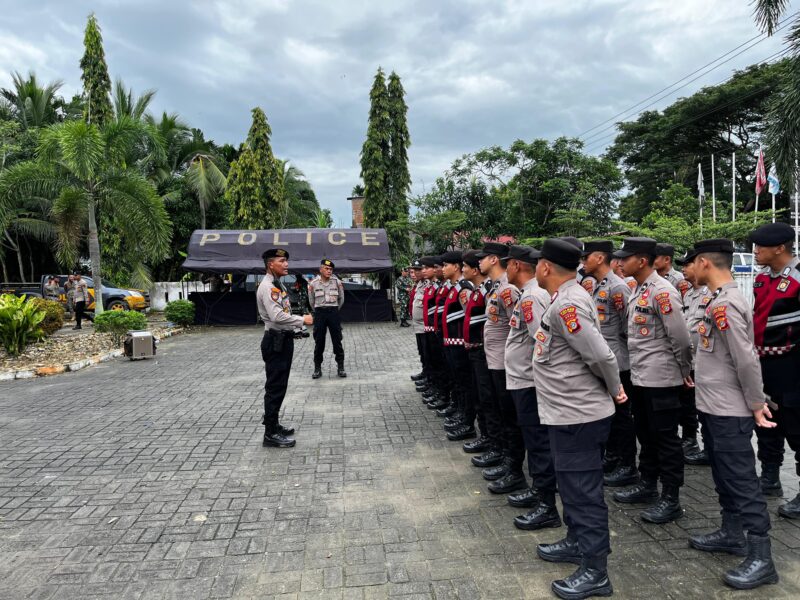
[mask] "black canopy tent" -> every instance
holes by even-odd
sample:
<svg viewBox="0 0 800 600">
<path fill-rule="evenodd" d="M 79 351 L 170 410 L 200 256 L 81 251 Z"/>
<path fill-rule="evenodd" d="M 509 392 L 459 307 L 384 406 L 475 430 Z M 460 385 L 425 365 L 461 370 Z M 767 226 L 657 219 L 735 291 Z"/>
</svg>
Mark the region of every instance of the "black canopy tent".
<svg viewBox="0 0 800 600">
<path fill-rule="evenodd" d="M 390 257 L 386 232 L 382 229 L 287 229 L 283 230 L 195 230 L 190 239 L 187 257 L 182 266 L 185 270 L 203 273 L 232 274 L 264 274 L 264 263 L 260 255 L 268 248 L 284 248 L 289 252 L 289 270 L 297 274 L 318 272 L 321 258 L 327 258 L 334 262 L 337 273 L 370 273 L 390 271 L 393 267 Z M 258 322 L 255 292 L 233 291 L 229 292 L 193 292 L 189 297 L 196 305 L 196 322 L 200 324 L 245 324 Z M 388 321 L 393 319 L 392 305 L 385 290 L 346 290 L 341 316 L 343 321 Z"/>
</svg>

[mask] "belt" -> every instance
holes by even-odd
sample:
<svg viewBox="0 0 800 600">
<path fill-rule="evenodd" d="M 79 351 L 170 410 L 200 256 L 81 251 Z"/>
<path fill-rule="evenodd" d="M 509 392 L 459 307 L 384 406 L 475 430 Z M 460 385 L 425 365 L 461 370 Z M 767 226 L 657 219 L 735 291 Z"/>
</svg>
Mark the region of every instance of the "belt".
<svg viewBox="0 0 800 600">
<path fill-rule="evenodd" d="M 465 345 L 465 343 L 463 339 L 459 338 L 444 338 L 443 340 L 445 345 Z"/>
<path fill-rule="evenodd" d="M 340 308 L 337 306 L 322 306 L 320 307 L 315 307 L 314 311 L 321 310 L 337 310 Z"/>
<path fill-rule="evenodd" d="M 467 343 L 462 341 L 463 345 L 464 344 L 465 348 L 469 350 L 474 349 L 480 348 L 484 345 L 481 343 Z"/>
</svg>

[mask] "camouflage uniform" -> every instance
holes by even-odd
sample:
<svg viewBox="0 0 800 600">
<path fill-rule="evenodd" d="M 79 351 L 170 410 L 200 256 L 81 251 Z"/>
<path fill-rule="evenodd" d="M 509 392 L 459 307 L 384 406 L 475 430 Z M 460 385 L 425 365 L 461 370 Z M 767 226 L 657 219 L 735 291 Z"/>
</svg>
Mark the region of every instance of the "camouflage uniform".
<svg viewBox="0 0 800 600">
<path fill-rule="evenodd" d="M 395 286 L 397 293 L 397 297 L 400 310 L 400 316 L 401 324 L 411 320 L 411 316 L 409 313 L 409 309 L 410 289 L 414 286 L 409 276 L 400 276 L 396 281 Z"/>
</svg>

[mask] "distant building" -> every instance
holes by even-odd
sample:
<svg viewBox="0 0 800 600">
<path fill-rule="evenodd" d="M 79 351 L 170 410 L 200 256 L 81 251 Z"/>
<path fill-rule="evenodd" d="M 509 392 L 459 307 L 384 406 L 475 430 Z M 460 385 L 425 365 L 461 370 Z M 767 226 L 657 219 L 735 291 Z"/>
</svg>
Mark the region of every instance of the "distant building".
<svg viewBox="0 0 800 600">
<path fill-rule="evenodd" d="M 351 227 L 356 228 L 364 228 L 364 223 L 363 206 L 365 198 L 364 196 L 359 195 L 350 197 L 347 199 L 352 202 L 352 223 Z"/>
</svg>

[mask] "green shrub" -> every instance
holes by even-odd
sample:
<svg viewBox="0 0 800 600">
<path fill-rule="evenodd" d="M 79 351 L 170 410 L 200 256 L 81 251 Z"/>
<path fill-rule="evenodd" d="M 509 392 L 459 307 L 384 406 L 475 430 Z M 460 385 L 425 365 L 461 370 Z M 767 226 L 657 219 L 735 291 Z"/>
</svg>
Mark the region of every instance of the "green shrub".
<svg viewBox="0 0 800 600">
<path fill-rule="evenodd" d="M 194 303 L 188 300 L 175 300 L 167 304 L 164 312 L 167 320 L 182 326 L 190 325 L 194 323 L 195 311 L 195 307 Z"/>
<path fill-rule="evenodd" d="M 32 303 L 26 302 L 26 296 L 18 297 L 8 294 L 0 295 L 0 341 L 10 356 L 18 356 L 30 342 L 41 340 L 45 336 L 40 323 L 46 318 L 45 312 L 39 309 Z"/>
<path fill-rule="evenodd" d="M 28 303 L 45 312 L 45 317 L 41 324 L 45 336 L 49 336 L 56 332 L 63 326 L 65 313 L 64 306 L 61 302 L 37 298 L 30 298 Z"/>
<path fill-rule="evenodd" d="M 111 333 L 116 345 L 121 345 L 124 335 L 130 330 L 144 330 L 147 326 L 147 320 L 144 314 L 134 311 L 105 311 L 95 317 L 94 326 L 95 330 L 102 333 Z"/>
</svg>

